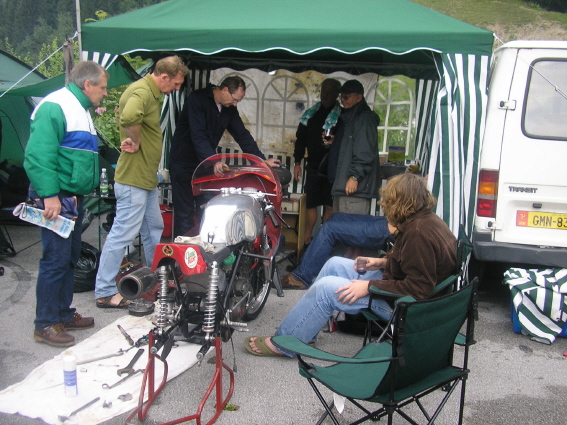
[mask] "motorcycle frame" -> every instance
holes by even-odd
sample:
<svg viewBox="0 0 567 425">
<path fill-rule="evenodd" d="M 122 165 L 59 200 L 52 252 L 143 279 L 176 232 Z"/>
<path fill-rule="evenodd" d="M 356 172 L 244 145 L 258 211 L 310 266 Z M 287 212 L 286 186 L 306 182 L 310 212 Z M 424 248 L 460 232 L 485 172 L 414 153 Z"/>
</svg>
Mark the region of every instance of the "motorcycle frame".
<svg viewBox="0 0 567 425">
<path fill-rule="evenodd" d="M 273 218 L 265 214 L 263 232 L 252 242 L 247 242 L 226 248 L 223 259 L 228 256 L 230 251 L 235 253 L 236 259 L 230 279 L 227 283 L 225 291 L 217 301 L 221 303 L 224 316 L 220 323 L 215 319 L 214 334 L 203 345 L 200 352 L 203 356 L 214 344 L 216 358 L 215 369 L 211 382 L 198 407 L 196 413 L 161 425 L 170 425 L 195 420 L 197 425 L 201 425 L 203 410 L 214 389 L 216 404 L 215 413 L 206 425 L 214 423 L 226 406 L 234 391 L 234 373 L 222 359 L 222 348 L 221 325 L 230 327 L 230 314 L 228 302 L 235 286 L 238 267 L 244 256 L 259 260 L 251 268 L 264 267 L 264 278 L 276 287 L 278 297 L 284 296 L 280 281 L 274 282 L 275 266 L 275 257 L 279 244 L 280 229 Z M 166 358 L 170 348 L 166 348 L 167 340 L 156 326 L 149 334 L 148 342 L 149 348 L 148 360 L 144 374 L 138 405 L 125 420 L 127 424 L 137 415 L 140 422 L 146 419 L 150 407 L 159 395 L 167 382 L 168 367 Z M 211 263 L 217 264 L 222 258 L 218 253 L 212 258 L 204 254 L 199 245 L 166 243 L 157 245 L 152 266 L 152 272 L 165 264 L 173 278 L 176 289 L 176 294 L 180 296 L 183 304 L 183 292 L 173 264 L 177 264 L 182 274 L 188 276 L 207 272 Z M 279 213 L 281 209 L 282 190 L 277 177 L 269 167 L 256 176 L 243 173 L 234 177 L 241 180 L 241 187 L 253 187 L 263 192 L 270 189 L 266 195 L 273 206 L 277 217 L 283 222 Z M 211 189 L 226 187 L 227 183 L 218 179 L 194 176 L 193 185 L 193 193 L 197 195 Z M 257 162 L 262 159 L 246 154 L 218 154 L 206 160 L 215 162 L 232 158 L 246 159 Z M 159 386 L 155 388 L 155 363 L 157 359 L 164 364 L 164 373 Z M 170 325 L 165 333 L 169 339 L 173 331 L 185 325 L 186 318 L 182 318 Z M 227 371 L 230 383 L 226 398 L 222 395 L 223 371 Z M 246 244 L 251 245 L 258 253 L 244 250 Z M 272 187 L 266 187 L 266 182 L 259 181 L 262 176 Z M 146 386 L 148 390 L 148 399 L 144 402 Z M 156 354 L 163 347 L 162 356 Z"/>
</svg>

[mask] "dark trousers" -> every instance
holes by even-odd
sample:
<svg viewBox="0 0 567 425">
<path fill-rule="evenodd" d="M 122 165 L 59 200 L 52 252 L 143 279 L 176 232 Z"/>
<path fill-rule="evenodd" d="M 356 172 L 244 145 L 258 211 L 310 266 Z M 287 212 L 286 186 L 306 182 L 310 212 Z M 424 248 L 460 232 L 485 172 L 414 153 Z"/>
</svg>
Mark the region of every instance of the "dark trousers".
<svg viewBox="0 0 567 425">
<path fill-rule="evenodd" d="M 41 227 L 40 229 L 42 244 L 42 255 L 39 265 L 39 273 L 36 288 L 36 300 L 37 300 L 35 325 L 36 331 L 56 324 L 70 322 L 76 310 L 70 307 L 73 300 L 74 278 L 74 268 L 80 258 L 81 246 L 82 222 L 84 214 L 83 207 L 83 197 L 77 197 L 78 205 L 78 214 L 73 232 L 66 238 L 61 237 L 51 230 Z"/>
</svg>

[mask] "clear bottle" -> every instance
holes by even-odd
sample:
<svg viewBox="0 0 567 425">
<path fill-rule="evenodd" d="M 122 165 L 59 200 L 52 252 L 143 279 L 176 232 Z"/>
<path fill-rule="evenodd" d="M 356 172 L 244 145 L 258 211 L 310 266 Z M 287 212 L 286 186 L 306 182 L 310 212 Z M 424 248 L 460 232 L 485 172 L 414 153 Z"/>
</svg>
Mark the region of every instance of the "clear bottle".
<svg viewBox="0 0 567 425">
<path fill-rule="evenodd" d="M 102 168 L 102 170 L 100 178 L 100 196 L 103 197 L 108 197 L 109 195 L 109 189 L 108 176 L 106 170 L 106 168 Z"/>
</svg>

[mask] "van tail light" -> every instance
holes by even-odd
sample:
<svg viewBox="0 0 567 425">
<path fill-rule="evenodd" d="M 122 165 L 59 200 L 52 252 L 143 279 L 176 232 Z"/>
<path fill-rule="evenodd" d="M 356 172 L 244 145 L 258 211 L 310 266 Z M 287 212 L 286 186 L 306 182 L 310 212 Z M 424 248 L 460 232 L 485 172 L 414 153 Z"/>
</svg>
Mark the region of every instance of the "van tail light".
<svg viewBox="0 0 567 425">
<path fill-rule="evenodd" d="M 496 212 L 498 189 L 498 180 L 499 172 L 495 170 L 480 170 L 479 177 L 477 208 L 477 215 L 483 217 L 496 217 Z"/>
</svg>

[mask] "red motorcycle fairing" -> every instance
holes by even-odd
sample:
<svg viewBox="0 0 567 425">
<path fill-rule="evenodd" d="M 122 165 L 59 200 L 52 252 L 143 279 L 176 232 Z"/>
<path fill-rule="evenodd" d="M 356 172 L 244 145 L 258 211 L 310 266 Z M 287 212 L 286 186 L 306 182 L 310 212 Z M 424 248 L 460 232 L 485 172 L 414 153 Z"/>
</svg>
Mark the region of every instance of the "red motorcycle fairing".
<svg viewBox="0 0 567 425">
<path fill-rule="evenodd" d="M 159 243 L 156 247 L 151 270 L 155 271 L 162 261 L 166 258 L 170 258 L 176 261 L 180 268 L 181 272 L 185 275 L 191 275 L 203 273 L 207 270 L 207 265 L 200 247 L 196 245 L 192 245 L 171 243 Z"/>
</svg>

